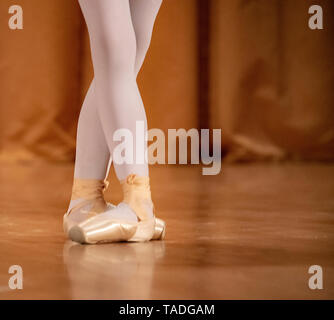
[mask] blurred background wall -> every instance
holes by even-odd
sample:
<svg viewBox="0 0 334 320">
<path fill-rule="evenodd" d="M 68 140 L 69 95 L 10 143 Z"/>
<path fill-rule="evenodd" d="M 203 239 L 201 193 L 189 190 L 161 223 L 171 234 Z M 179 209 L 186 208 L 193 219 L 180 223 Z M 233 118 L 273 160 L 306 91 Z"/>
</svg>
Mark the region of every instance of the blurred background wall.
<svg viewBox="0 0 334 320">
<path fill-rule="evenodd" d="M 224 154 L 227 161 L 270 160 L 334 160 L 334 20 L 334 2 L 329 0 L 165 0 L 156 23 L 151 48 L 138 80 L 147 111 L 150 128 L 221 128 Z M 0 0 L 0 161 L 73 161 L 75 152 L 75 136 L 78 116 L 85 93 L 93 76 L 86 27 L 76 0 Z M 308 26 L 308 8 L 313 4 L 322 5 L 324 12 L 324 30 L 310 30 Z M 24 30 L 10 30 L 8 26 L 8 8 L 14 4 L 21 5 L 24 12 Z"/>
</svg>

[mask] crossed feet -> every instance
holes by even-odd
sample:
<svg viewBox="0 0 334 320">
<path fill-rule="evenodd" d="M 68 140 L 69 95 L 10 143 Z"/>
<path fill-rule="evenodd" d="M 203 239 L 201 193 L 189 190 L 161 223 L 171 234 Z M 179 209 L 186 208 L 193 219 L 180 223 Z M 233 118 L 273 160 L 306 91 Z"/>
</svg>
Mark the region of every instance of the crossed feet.
<svg viewBox="0 0 334 320">
<path fill-rule="evenodd" d="M 148 177 L 140 177 L 131 173 L 125 180 L 121 181 L 124 197 L 122 202 L 116 206 L 106 202 L 104 198 L 104 193 L 108 186 L 107 181 L 87 179 L 75 179 L 72 191 L 72 196 L 70 208 L 64 216 L 63 221 L 64 231 L 70 239 L 76 242 L 84 244 L 90 244 L 114 242 L 129 241 L 139 242 L 153 240 L 160 240 L 164 239 L 166 226 L 164 221 L 155 217 L 153 204 L 151 198 L 150 186 Z"/>
</svg>

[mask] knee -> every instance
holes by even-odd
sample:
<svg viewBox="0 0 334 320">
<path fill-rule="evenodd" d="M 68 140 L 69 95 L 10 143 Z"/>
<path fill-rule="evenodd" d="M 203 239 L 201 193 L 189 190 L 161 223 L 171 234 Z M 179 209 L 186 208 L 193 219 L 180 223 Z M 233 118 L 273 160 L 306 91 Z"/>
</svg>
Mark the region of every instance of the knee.
<svg viewBox="0 0 334 320">
<path fill-rule="evenodd" d="M 99 33 L 96 37 L 94 46 L 95 48 L 95 52 L 96 60 L 106 68 L 112 72 L 117 72 L 118 70 L 122 72 L 133 72 L 134 67 L 136 58 L 136 39 L 130 35 L 127 36 L 120 33 L 118 34 L 114 32 L 103 31 Z"/>
</svg>

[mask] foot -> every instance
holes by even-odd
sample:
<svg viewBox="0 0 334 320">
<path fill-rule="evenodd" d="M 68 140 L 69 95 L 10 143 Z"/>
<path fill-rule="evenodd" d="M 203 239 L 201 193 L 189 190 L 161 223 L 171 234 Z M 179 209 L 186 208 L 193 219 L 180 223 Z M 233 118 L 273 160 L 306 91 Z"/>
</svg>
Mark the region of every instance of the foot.
<svg viewBox="0 0 334 320">
<path fill-rule="evenodd" d="M 78 223 L 72 224 L 70 229 L 67 232 L 71 240 L 82 244 L 86 243 L 91 244 L 111 242 L 130 241 L 143 241 L 139 237 L 138 228 L 139 222 L 137 217 L 128 204 L 123 202 L 116 206 L 108 203 L 108 209 L 105 211 L 93 217 L 83 220 Z M 166 225 L 164 221 L 157 218 L 150 219 L 150 224 L 147 225 L 145 231 L 153 225 L 153 234 L 149 240 L 163 240 L 165 236 Z M 139 229 L 141 231 L 144 225 L 141 225 Z"/>
<path fill-rule="evenodd" d="M 116 207 L 109 208 L 103 212 L 82 221 L 72 226 L 68 234 L 72 240 L 81 243 L 117 242 L 122 241 L 146 241 L 164 239 L 166 224 L 160 219 L 155 219 L 153 204 L 151 200 L 151 196 L 148 177 L 139 177 L 135 175 L 131 175 L 122 183 L 124 194 L 124 200 Z"/>
</svg>

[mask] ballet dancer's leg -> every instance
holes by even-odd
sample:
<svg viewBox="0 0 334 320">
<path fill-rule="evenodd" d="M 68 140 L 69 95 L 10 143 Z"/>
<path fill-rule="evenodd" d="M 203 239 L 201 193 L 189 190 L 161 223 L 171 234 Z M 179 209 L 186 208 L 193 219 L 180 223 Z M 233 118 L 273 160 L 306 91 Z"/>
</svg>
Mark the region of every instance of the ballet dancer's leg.
<svg viewBox="0 0 334 320">
<path fill-rule="evenodd" d="M 74 177 L 81 179 L 92 179 L 103 180 L 107 175 L 108 166 L 110 157 L 109 149 L 105 139 L 100 120 L 97 111 L 97 103 L 94 90 L 94 80 L 93 80 L 88 91 L 82 107 L 79 119 L 77 133 L 76 153 L 75 170 Z M 136 41 L 137 47 L 136 54 L 135 69 L 134 71 L 136 76 L 141 68 L 151 41 L 152 31 L 156 17 L 163 0 L 155 0 L 151 1 L 143 0 L 130 0 L 130 4 L 132 20 L 136 36 Z"/>
<path fill-rule="evenodd" d="M 133 133 L 133 138 L 134 146 L 136 143 L 136 121 L 143 121 L 146 130 L 146 115 L 137 85 L 135 73 L 136 47 L 136 37 L 132 21 L 129 1 L 119 0 L 98 0 L 94 1 L 86 0 L 79 0 L 88 28 L 90 39 L 95 78 L 94 88 L 96 97 L 98 112 L 101 122 L 103 131 L 111 154 L 118 143 L 114 141 L 114 132 L 120 129 L 126 129 Z M 134 161 L 129 164 L 125 163 L 119 164 L 114 161 L 114 166 L 118 180 L 124 180 L 129 174 L 137 174 L 141 176 L 148 176 L 148 167 L 146 163 L 139 163 L 136 158 L 136 152 L 132 152 Z M 135 151 L 130 144 L 126 146 L 128 150 Z"/>
<path fill-rule="evenodd" d="M 95 80 L 93 80 L 88 91 L 82 107 L 78 123 L 76 155 L 74 179 L 78 181 L 88 181 L 92 180 L 101 181 L 105 179 L 110 165 L 110 153 L 102 128 L 97 109 L 97 102 L 95 90 Z M 141 68 L 151 41 L 152 31 L 156 17 L 163 0 L 155 0 L 151 1 L 143 0 L 130 0 L 130 4 L 132 21 L 136 37 L 136 53 L 135 68 L 134 72 L 136 76 Z M 72 198 L 69 208 L 70 210 L 83 200 L 80 195 Z M 86 219 L 87 217 L 77 210 L 77 221 Z M 129 212 L 122 213 L 129 219 L 133 218 L 133 213 Z M 100 183 L 95 183 L 96 186 L 104 186 Z"/>
<path fill-rule="evenodd" d="M 156 17 L 162 4 L 162 0 L 130 0 L 130 6 L 133 26 L 135 31 L 137 48 L 136 49 L 135 74 L 137 76 L 141 68 L 144 61 L 151 42 L 152 34 L 153 29 Z"/>
<path fill-rule="evenodd" d="M 124 204 L 133 211 L 140 220 L 149 222 L 153 217 L 153 205 L 151 199 L 148 176 L 148 168 L 145 158 L 140 161 L 136 154 L 136 121 L 142 121 L 145 131 L 147 127 L 145 111 L 142 102 L 136 82 L 136 72 L 135 68 L 137 41 L 134 26 L 141 21 L 145 10 L 137 11 L 139 15 L 130 10 L 130 3 L 123 0 L 100 0 L 96 1 L 80 0 L 80 4 L 86 20 L 90 36 L 95 78 L 92 88 L 97 102 L 97 107 L 109 151 L 113 152 L 115 145 L 113 134 L 119 129 L 125 129 L 132 133 L 134 143 L 127 145 L 127 149 L 132 148 L 134 163 L 114 163 L 115 170 L 118 177 L 122 182 L 124 193 Z M 133 239 L 145 240 L 148 236 L 147 227 L 145 232 L 137 232 Z M 160 5 L 160 1 L 154 1 L 150 3 L 157 5 L 157 11 Z M 131 3 L 133 9 L 138 5 L 137 0 Z M 144 231 L 144 225 L 150 225 L 142 223 Z M 141 150 L 143 154 L 145 150 Z"/>
</svg>

